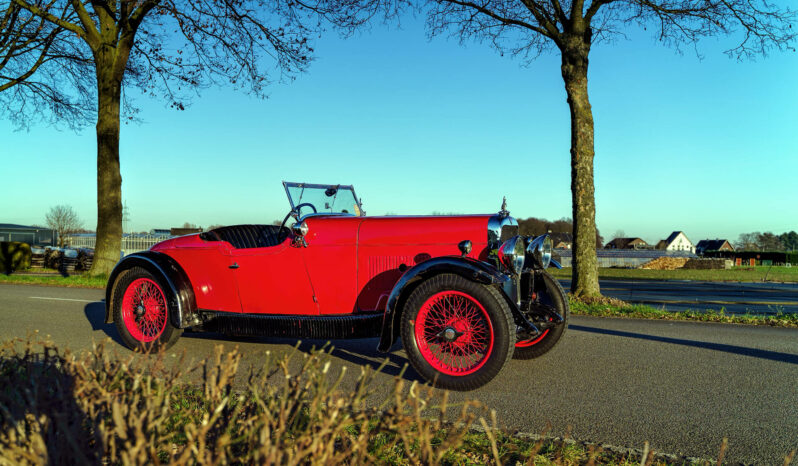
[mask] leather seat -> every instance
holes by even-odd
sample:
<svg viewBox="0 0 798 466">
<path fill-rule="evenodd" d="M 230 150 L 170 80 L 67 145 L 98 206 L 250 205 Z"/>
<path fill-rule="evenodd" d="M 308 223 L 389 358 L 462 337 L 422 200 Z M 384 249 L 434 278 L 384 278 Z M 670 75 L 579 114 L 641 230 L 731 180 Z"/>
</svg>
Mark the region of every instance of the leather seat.
<svg viewBox="0 0 798 466">
<path fill-rule="evenodd" d="M 235 249 L 256 248 L 269 247 L 278 245 L 287 237 L 289 232 L 288 228 L 283 228 L 282 234 L 280 234 L 280 227 L 275 225 L 250 225 L 246 224 L 221 227 L 206 232 L 201 237 L 207 241 L 219 240 L 229 242 Z"/>
</svg>

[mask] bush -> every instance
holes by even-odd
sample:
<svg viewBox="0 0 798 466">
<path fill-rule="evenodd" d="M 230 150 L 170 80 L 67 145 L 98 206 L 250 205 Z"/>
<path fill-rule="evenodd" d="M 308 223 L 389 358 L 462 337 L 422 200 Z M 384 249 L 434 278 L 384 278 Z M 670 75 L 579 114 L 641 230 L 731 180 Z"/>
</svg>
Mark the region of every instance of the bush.
<svg viewBox="0 0 798 466">
<path fill-rule="evenodd" d="M 0 242 L 0 265 L 2 273 L 9 274 L 16 270 L 25 269 L 29 268 L 31 264 L 31 249 L 29 244 L 20 242 Z"/>
<path fill-rule="evenodd" d="M 210 359 L 189 366 L 182 358 L 166 359 L 163 353 L 148 358 L 135 355 L 121 359 L 105 350 L 102 344 L 80 354 L 60 350 L 50 343 L 19 339 L 0 344 L 0 464 L 322 464 L 540 464 L 555 465 L 594 464 L 683 464 L 683 460 L 656 455 L 650 450 L 616 452 L 577 442 L 533 436 L 511 436 L 496 429 L 496 415 L 474 400 L 451 404 L 448 394 L 398 377 L 388 397 L 375 397 L 374 370 L 364 366 L 354 375 L 354 389 L 342 391 L 345 367 L 336 376 L 328 353 L 322 351 L 276 358 L 267 353 L 261 369 L 239 370 L 242 354 L 236 350 L 226 352 L 219 345 Z M 481 433 L 472 429 L 473 424 L 483 427 Z"/>
</svg>

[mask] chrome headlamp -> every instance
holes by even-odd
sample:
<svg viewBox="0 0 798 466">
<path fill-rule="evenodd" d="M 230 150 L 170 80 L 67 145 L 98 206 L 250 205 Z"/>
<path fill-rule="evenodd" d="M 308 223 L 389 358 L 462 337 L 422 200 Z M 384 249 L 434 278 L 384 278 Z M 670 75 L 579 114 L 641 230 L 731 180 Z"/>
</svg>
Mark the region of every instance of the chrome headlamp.
<svg viewBox="0 0 798 466">
<path fill-rule="evenodd" d="M 552 259 L 553 243 L 552 239 L 550 238 L 548 234 L 544 234 L 531 239 L 528 244 L 526 250 L 526 254 L 534 260 L 535 264 L 530 264 L 546 269 L 550 264 Z"/>
<path fill-rule="evenodd" d="M 503 243 L 499 248 L 497 254 L 499 261 L 510 273 L 519 274 L 522 272 L 525 260 L 525 251 L 524 240 L 522 236 L 516 235 Z"/>
</svg>

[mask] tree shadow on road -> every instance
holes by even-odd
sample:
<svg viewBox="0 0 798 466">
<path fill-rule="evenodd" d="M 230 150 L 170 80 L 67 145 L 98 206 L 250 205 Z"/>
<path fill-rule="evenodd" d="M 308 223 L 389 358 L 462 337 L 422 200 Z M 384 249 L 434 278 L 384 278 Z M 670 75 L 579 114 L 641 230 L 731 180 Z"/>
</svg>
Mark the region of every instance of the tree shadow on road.
<svg viewBox="0 0 798 466">
<path fill-rule="evenodd" d="M 798 364 L 798 355 L 733 345 L 674 338 L 600 328 L 578 325 L 569 325 L 569 329 L 578 331 L 631 338 L 688 346 L 724 352 L 791 364 Z"/>
</svg>

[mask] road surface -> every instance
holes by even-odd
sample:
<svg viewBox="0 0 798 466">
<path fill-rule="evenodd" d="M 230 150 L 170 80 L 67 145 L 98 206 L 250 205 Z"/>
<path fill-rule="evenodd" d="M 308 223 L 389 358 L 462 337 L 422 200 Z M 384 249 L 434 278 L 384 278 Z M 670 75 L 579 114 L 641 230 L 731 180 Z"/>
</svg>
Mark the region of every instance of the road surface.
<svg viewBox="0 0 798 466">
<path fill-rule="evenodd" d="M 671 311 L 717 309 L 725 308 L 725 312 L 743 314 L 747 312 L 755 314 L 798 313 L 798 283 L 748 283 L 728 282 L 629 280 L 600 280 L 601 291 L 604 295 L 626 301 L 645 304 Z M 559 280 L 566 291 L 570 289 L 570 280 Z"/>
<path fill-rule="evenodd" d="M 550 436 L 570 432 L 575 439 L 639 448 L 648 440 L 655 450 L 684 456 L 710 458 L 716 455 L 722 438 L 729 437 L 728 461 L 780 465 L 788 451 L 798 448 L 798 330 L 722 324 L 574 317 L 561 343 L 550 354 L 533 361 L 511 361 L 492 383 L 472 392 L 454 394 L 454 399 L 477 398 L 496 410 L 501 424 L 511 430 L 540 433 L 551 423 Z M 110 338 L 119 341 L 114 325 L 104 324 L 103 291 L 18 285 L 0 285 L 0 338 L 7 339 L 38 330 L 59 345 L 77 350 L 90 348 L 92 342 Z M 296 351 L 293 340 L 225 338 L 217 335 L 185 334 L 169 352 L 185 352 L 196 358 L 208 357 L 219 342 L 230 348 L 237 345 L 245 355 L 245 364 L 258 364 L 267 349 L 276 352 L 307 351 L 315 342 L 306 342 Z M 378 366 L 386 356 L 375 350 L 377 339 L 338 341 L 332 355 L 333 369 L 360 364 Z M 406 361 L 399 343 L 387 357 L 389 362 L 377 381 L 389 383 Z M 417 377 L 411 369 L 403 377 L 413 380 Z M 113 343 L 122 356 L 130 353 Z"/>
</svg>

